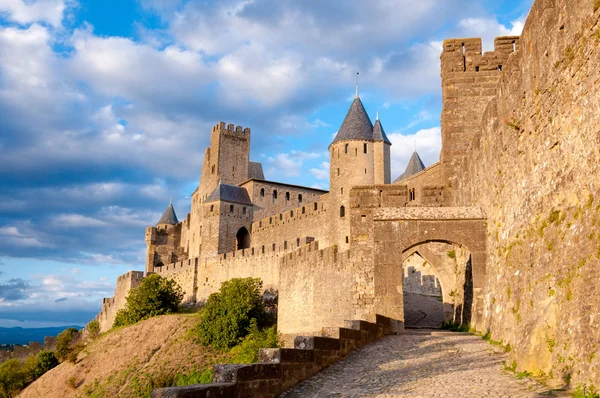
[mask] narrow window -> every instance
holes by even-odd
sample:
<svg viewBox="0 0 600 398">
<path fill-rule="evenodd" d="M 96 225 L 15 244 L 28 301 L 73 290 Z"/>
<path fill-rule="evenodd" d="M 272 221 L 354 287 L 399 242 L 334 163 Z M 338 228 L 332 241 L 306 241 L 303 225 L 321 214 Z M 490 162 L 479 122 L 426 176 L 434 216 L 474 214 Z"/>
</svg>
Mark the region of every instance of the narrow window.
<svg viewBox="0 0 600 398">
<path fill-rule="evenodd" d="M 479 72 L 479 66 L 476 66 L 475 69 L 476 72 Z"/>
<path fill-rule="evenodd" d="M 211 205 L 210 210 L 212 213 L 214 210 L 214 205 Z"/>
<path fill-rule="evenodd" d="M 229 212 L 232 213 L 234 212 L 234 207 L 235 206 L 231 205 L 230 206 Z"/>
<path fill-rule="evenodd" d="M 298 197 L 298 203 L 301 204 L 302 202 L 302 194 L 299 194 Z"/>
<path fill-rule="evenodd" d="M 262 221 L 259 221 L 259 227 L 262 227 Z"/>
<path fill-rule="evenodd" d="M 349 144 L 345 144 L 345 154 L 349 153 L 348 152 Z"/>
<path fill-rule="evenodd" d="M 294 215 L 293 209 L 291 212 L 290 210 L 290 216 L 293 217 Z"/>
<path fill-rule="evenodd" d="M 361 215 L 361 222 L 366 222 L 366 215 Z"/>
<path fill-rule="evenodd" d="M 256 249 L 252 248 L 251 250 L 251 254 L 254 255 L 255 254 L 254 250 Z"/>
<path fill-rule="evenodd" d="M 365 174 L 367 174 L 367 169 L 365 167 Z"/>
<path fill-rule="evenodd" d="M 297 238 L 297 246 L 300 246 L 300 238 Z"/>
<path fill-rule="evenodd" d="M 265 196 L 265 191 L 263 187 L 260 191 L 260 196 L 263 197 Z"/>
<path fill-rule="evenodd" d="M 270 217 L 269 220 L 269 224 L 272 224 L 272 217 Z"/>
<path fill-rule="evenodd" d="M 279 219 L 282 220 L 283 216 L 282 214 L 279 214 Z"/>
<path fill-rule="evenodd" d="M 497 69 L 498 71 L 502 71 L 502 65 L 498 65 Z"/>
<path fill-rule="evenodd" d="M 284 241 L 284 250 L 287 250 L 287 241 Z"/>
<path fill-rule="evenodd" d="M 260 250 L 262 250 L 262 254 L 266 253 L 265 252 L 265 247 L 266 246 L 262 245 L 262 249 Z"/>
<path fill-rule="evenodd" d="M 275 204 L 277 197 L 277 192 L 275 189 L 272 194 L 273 201 Z"/>
<path fill-rule="evenodd" d="M 305 214 L 305 207 L 302 207 L 302 214 Z"/>
<path fill-rule="evenodd" d="M 343 186 L 340 191 L 341 194 L 343 194 L 344 188 L 343 190 Z"/>
<path fill-rule="evenodd" d="M 465 45 L 466 44 L 462 43 L 462 54 L 464 55 L 466 52 Z"/>
<path fill-rule="evenodd" d="M 235 167 L 234 165 L 232 169 L 233 173 L 235 173 Z"/>
<path fill-rule="evenodd" d="M 245 214 L 247 213 L 247 209 L 248 208 L 244 207 L 242 209 L 242 214 L 246 215 Z"/>
<path fill-rule="evenodd" d="M 347 236 L 345 237 L 346 243 L 349 243 L 349 237 Z"/>
<path fill-rule="evenodd" d="M 357 156 L 357 148 L 355 148 L 355 156 Z"/>
<path fill-rule="evenodd" d="M 288 192 L 286 192 L 285 197 L 286 201 L 289 201 L 290 199 L 290 193 Z"/>
<path fill-rule="evenodd" d="M 512 42 L 512 51 L 515 52 L 516 50 L 516 42 L 514 39 Z"/>
<path fill-rule="evenodd" d="M 276 245 L 274 242 L 272 245 L 272 251 L 274 252 L 276 249 Z"/>
<path fill-rule="evenodd" d="M 345 208 L 346 207 L 342 206 L 340 208 L 340 216 L 341 218 L 345 217 Z"/>
<path fill-rule="evenodd" d="M 214 164 L 211 168 L 211 174 L 214 174 L 215 172 L 215 168 Z"/>
<path fill-rule="evenodd" d="M 340 170 L 338 167 L 337 172 L 338 177 L 340 174 Z"/>
<path fill-rule="evenodd" d="M 366 154 L 367 152 L 367 145 L 368 144 L 364 143 L 363 148 L 364 153 Z"/>
<path fill-rule="evenodd" d="M 318 209 L 318 203 L 316 202 L 314 202 L 314 210 L 317 211 Z"/>
</svg>

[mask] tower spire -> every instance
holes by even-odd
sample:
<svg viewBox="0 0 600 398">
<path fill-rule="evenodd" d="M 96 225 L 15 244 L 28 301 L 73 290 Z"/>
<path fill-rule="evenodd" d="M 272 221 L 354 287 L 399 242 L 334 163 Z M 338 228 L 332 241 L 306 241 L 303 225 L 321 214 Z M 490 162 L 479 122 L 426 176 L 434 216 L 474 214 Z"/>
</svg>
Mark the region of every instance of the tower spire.
<svg viewBox="0 0 600 398">
<path fill-rule="evenodd" d="M 356 91 L 355 98 L 358 98 L 359 96 L 359 72 L 357 72 L 356 75 Z"/>
<path fill-rule="evenodd" d="M 378 114 L 378 110 L 376 113 L 376 120 L 379 120 Z"/>
</svg>

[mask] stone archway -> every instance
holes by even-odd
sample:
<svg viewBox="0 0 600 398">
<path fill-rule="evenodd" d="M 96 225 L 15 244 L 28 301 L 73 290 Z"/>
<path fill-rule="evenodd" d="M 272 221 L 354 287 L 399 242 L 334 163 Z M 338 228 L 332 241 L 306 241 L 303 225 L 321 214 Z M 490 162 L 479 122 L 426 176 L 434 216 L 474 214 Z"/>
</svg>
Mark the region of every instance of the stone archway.
<svg viewBox="0 0 600 398">
<path fill-rule="evenodd" d="M 251 239 L 249 231 L 245 227 L 241 227 L 236 234 L 236 250 L 238 250 L 250 248 L 251 244 Z"/>
<path fill-rule="evenodd" d="M 469 251 L 470 255 L 465 265 L 465 274 L 469 268 L 471 273 L 470 286 L 460 286 L 473 292 L 467 295 L 465 302 L 461 306 L 458 321 L 477 325 L 483 322 L 483 301 L 482 292 L 485 285 L 486 251 L 486 236 L 485 219 L 480 209 L 470 208 L 383 208 L 373 211 L 374 281 L 374 312 L 404 322 L 404 308 L 402 272 L 397 272 L 403 261 L 416 250 L 421 250 L 420 254 L 423 255 L 424 247 L 433 242 L 444 242 Z M 440 276 L 440 281 L 443 281 L 442 271 L 436 268 Z M 431 263 L 434 259 L 427 258 Z M 451 290 L 447 289 L 448 295 Z"/>
<path fill-rule="evenodd" d="M 406 327 L 440 327 L 443 322 L 454 321 L 460 323 L 470 323 L 470 311 L 464 311 L 472 305 L 472 289 L 471 254 L 466 247 L 443 241 L 430 241 L 416 245 L 405 251 L 402 255 L 403 287 L 403 299 L 405 323 Z"/>
</svg>

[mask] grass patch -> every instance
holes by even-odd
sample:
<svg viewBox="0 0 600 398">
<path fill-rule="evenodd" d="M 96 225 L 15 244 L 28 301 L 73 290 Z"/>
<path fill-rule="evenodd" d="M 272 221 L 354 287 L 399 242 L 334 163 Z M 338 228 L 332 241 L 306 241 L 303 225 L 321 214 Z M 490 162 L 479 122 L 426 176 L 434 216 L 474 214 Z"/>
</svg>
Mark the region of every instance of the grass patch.
<svg viewBox="0 0 600 398">
<path fill-rule="evenodd" d="M 600 398 L 600 394 L 598 393 L 593 385 L 590 386 L 579 384 L 573 394 L 573 398 Z M 600 0 L 597 0 L 597 2 L 600 2 Z"/>
<path fill-rule="evenodd" d="M 449 258 L 455 259 L 456 257 L 456 251 L 454 249 L 449 251 L 448 250 L 447 254 Z"/>
<path fill-rule="evenodd" d="M 449 322 L 444 322 L 442 325 L 442 329 L 457 332 L 472 332 L 475 330 L 471 328 L 469 323 L 464 324 L 460 324 L 456 322 L 452 321 L 447 321 Z"/>
</svg>

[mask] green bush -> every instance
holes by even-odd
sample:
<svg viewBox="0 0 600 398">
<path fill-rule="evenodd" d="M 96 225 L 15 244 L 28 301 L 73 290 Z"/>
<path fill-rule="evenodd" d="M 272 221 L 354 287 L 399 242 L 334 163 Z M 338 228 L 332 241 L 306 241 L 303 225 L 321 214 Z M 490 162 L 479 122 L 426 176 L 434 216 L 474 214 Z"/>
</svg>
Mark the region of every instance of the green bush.
<svg viewBox="0 0 600 398">
<path fill-rule="evenodd" d="M 118 311 L 113 326 L 114 327 L 130 325 L 155 316 L 178 312 L 183 298 L 183 293 L 181 288 L 174 280 L 163 278 L 155 273 L 145 278 L 139 287 L 132 289 L 129 293 L 126 300 L 126 307 Z"/>
<path fill-rule="evenodd" d="M 260 348 L 276 348 L 280 346 L 279 338 L 275 326 L 270 327 L 263 330 L 259 329 L 255 320 L 253 319 L 250 326 L 248 335 L 244 338 L 240 344 L 231 349 L 231 354 L 233 354 L 232 364 L 233 363 L 245 364 L 258 362 L 258 354 Z"/>
<path fill-rule="evenodd" d="M 57 336 L 56 343 L 56 350 L 55 354 L 59 361 L 62 362 L 66 360 L 70 360 L 74 362 L 74 359 L 76 359 L 76 355 L 78 351 L 74 346 L 75 340 L 79 337 L 79 333 L 77 329 L 73 328 L 68 328 L 62 332 Z M 75 353 L 75 358 L 73 357 Z"/>
<path fill-rule="evenodd" d="M 593 385 L 588 386 L 584 384 L 585 385 L 579 384 L 573 394 L 573 398 L 600 398 L 600 394 L 598 393 Z"/>
<path fill-rule="evenodd" d="M 261 296 L 262 286 L 261 280 L 257 278 L 236 278 L 223 283 L 219 292 L 214 293 L 210 295 L 200 316 L 200 322 L 197 328 L 198 335 L 203 343 L 210 345 L 217 349 L 224 350 L 237 345 L 249 332 L 252 320 L 254 319 L 258 328 L 269 326 L 270 318 L 266 312 Z"/>
<path fill-rule="evenodd" d="M 33 376 L 34 380 L 40 377 L 45 373 L 58 365 L 59 363 L 58 359 L 52 351 L 45 350 L 38 353 L 36 360 L 36 365 L 35 370 Z"/>
<path fill-rule="evenodd" d="M 88 323 L 87 328 L 89 335 L 90 339 L 95 339 L 99 336 L 100 332 L 100 325 L 98 320 L 96 319 L 95 319 Z"/>
<path fill-rule="evenodd" d="M 456 322 L 452 321 L 444 321 L 442 325 L 442 329 L 458 332 L 469 332 L 471 331 L 470 324 L 468 323 L 464 324 L 460 324 Z"/>
<path fill-rule="evenodd" d="M 17 395 L 16 394 L 24 388 L 29 378 L 29 376 L 20 360 L 16 359 L 12 359 L 0 364 L 0 398 L 10 398 Z"/>
</svg>

